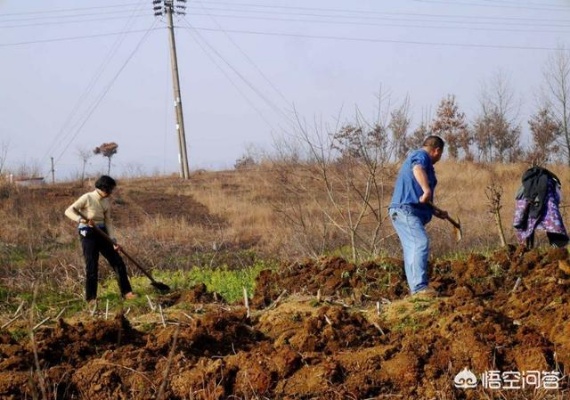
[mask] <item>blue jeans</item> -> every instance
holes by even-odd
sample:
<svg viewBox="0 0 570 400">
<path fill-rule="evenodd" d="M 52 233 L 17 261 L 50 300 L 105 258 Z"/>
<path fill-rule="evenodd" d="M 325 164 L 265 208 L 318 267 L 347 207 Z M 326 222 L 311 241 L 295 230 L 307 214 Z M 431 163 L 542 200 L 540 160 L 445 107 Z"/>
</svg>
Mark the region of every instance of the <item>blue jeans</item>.
<svg viewBox="0 0 570 400">
<path fill-rule="evenodd" d="M 428 287 L 428 269 L 429 239 L 424 225 L 419 217 L 414 214 L 412 208 L 403 206 L 402 208 L 389 208 L 389 214 L 394 227 L 400 239 L 403 251 L 404 259 L 405 273 L 411 294 Z"/>
</svg>

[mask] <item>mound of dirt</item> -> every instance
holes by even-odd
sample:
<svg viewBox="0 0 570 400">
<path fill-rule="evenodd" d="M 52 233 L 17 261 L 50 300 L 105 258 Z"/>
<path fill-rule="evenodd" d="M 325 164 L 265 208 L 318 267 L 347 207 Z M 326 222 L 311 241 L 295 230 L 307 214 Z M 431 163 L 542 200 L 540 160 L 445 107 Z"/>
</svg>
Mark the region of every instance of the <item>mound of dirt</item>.
<svg viewBox="0 0 570 400">
<path fill-rule="evenodd" d="M 259 276 L 251 310 L 237 304 L 229 305 L 203 288 L 162 297 L 164 324 L 150 315 L 129 316 L 119 314 L 108 320 L 102 315 L 80 315 L 80 322 L 59 321 L 53 326 L 42 326 L 31 336 L 18 339 L 5 330 L 0 335 L 0 397 L 4 399 L 40 398 L 139 399 L 226 399 L 230 398 L 331 399 L 395 398 L 436 399 L 522 398 L 558 399 L 570 395 L 567 372 L 570 367 L 570 263 L 567 249 L 525 251 L 512 247 L 487 256 L 473 254 L 465 261 L 439 261 L 430 266 L 433 283 L 443 296 L 432 299 L 408 297 L 400 259 L 384 259 L 358 266 L 339 258 L 326 258 L 287 265 L 276 272 L 266 271 Z M 477 379 L 473 388 L 458 387 L 460 372 L 471 373 Z M 538 371 L 538 382 L 530 379 Z"/>
</svg>

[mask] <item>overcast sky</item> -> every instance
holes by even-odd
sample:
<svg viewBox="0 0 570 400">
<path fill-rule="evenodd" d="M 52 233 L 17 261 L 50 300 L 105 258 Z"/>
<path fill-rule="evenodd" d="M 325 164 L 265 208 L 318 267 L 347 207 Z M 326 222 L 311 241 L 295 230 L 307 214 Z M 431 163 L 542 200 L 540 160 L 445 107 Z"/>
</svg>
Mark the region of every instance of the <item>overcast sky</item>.
<svg viewBox="0 0 570 400">
<path fill-rule="evenodd" d="M 398 106 L 408 96 L 414 129 L 421 120 L 432 117 L 441 99 L 452 93 L 469 121 L 478 114 L 482 87 L 499 75 L 505 76 L 520 106 L 520 121 L 525 131 L 529 114 L 535 111 L 547 59 L 570 38 L 570 1 L 548 0 L 286 0 L 187 1 L 186 15 L 174 18 L 189 164 L 191 170 L 232 168 L 236 160 L 252 149 L 271 151 L 275 139 L 290 130 L 294 116 L 328 126 L 353 121 L 356 108 L 369 120 L 377 118 L 380 92 L 384 97 L 382 109 Z M 89 153 L 104 142 L 117 142 L 119 151 L 112 159 L 112 175 L 179 173 L 168 37 L 165 19 L 153 15 L 152 0 L 0 0 L 0 147 L 8 150 L 4 169 L 37 169 L 48 178 L 53 157 L 57 180 L 78 176 L 82 166 L 80 151 Z M 87 171 L 94 174 L 106 171 L 106 158 L 95 154 L 88 160 Z"/>
</svg>

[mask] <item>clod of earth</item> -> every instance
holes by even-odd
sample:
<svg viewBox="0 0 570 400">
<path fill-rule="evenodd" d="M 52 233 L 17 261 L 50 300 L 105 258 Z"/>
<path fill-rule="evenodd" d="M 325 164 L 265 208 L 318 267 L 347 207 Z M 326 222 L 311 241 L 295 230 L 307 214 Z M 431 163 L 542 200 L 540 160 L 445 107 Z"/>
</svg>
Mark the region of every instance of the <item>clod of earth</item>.
<svg viewBox="0 0 570 400">
<path fill-rule="evenodd" d="M 438 262 L 430 266 L 434 286 L 444 296 L 433 299 L 416 299 L 407 297 L 401 259 L 385 259 L 381 262 L 354 265 L 340 258 L 329 258 L 283 266 L 279 272 L 264 272 L 259 276 L 250 317 L 241 304 L 224 304 L 201 286 L 190 292 L 169 294 L 162 299 L 166 327 L 153 314 L 131 317 L 118 314 L 107 320 L 101 315 L 81 315 L 75 322 L 60 320 L 53 327 L 48 324 L 35 331 L 33 343 L 28 335 L 18 339 L 7 330 L 0 333 L 0 397 L 4 399 L 42 398 L 137 399 L 223 399 L 231 398 L 336 399 L 388 398 L 443 399 L 512 398 L 565 398 L 569 393 L 567 376 L 559 381 L 557 389 L 503 391 L 483 388 L 479 381 L 477 389 L 466 390 L 454 387 L 454 377 L 466 368 L 477 375 L 487 371 L 558 371 L 564 376 L 570 367 L 570 285 L 569 255 L 566 249 L 527 252 L 511 247 L 489 256 L 471 255 L 467 260 Z"/>
</svg>

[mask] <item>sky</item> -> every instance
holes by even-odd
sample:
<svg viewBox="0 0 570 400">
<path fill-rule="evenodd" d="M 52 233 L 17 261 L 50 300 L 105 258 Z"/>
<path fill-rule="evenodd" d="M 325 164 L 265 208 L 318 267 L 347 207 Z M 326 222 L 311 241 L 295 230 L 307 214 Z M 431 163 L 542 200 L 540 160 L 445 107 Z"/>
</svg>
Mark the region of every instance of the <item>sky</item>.
<svg viewBox="0 0 570 400">
<path fill-rule="evenodd" d="M 174 20 L 186 144 L 190 171 L 231 169 L 240 157 L 274 151 L 276 139 L 293 133 L 299 122 L 325 130 L 354 121 L 358 111 L 368 122 L 384 118 L 386 112 L 408 99 L 412 128 L 433 117 L 440 101 L 451 93 L 469 122 L 478 115 L 483 88 L 488 87 L 499 75 L 507 83 L 519 107 L 516 116 L 525 130 L 530 115 L 536 110 L 548 60 L 562 48 L 570 48 L 570 0 L 292 0 L 182 1 L 176 5 L 186 5 L 185 15 L 175 16 Z M 78 177 L 83 169 L 82 153 L 87 155 L 86 174 L 107 173 L 107 158 L 92 153 L 102 143 L 115 142 L 120 147 L 111 160 L 111 175 L 124 176 L 179 174 L 181 170 L 174 106 L 171 59 L 166 18 L 153 15 L 152 0 L 0 0 L 0 160 L 4 172 L 30 171 L 50 179 L 64 180 Z"/>
</svg>

